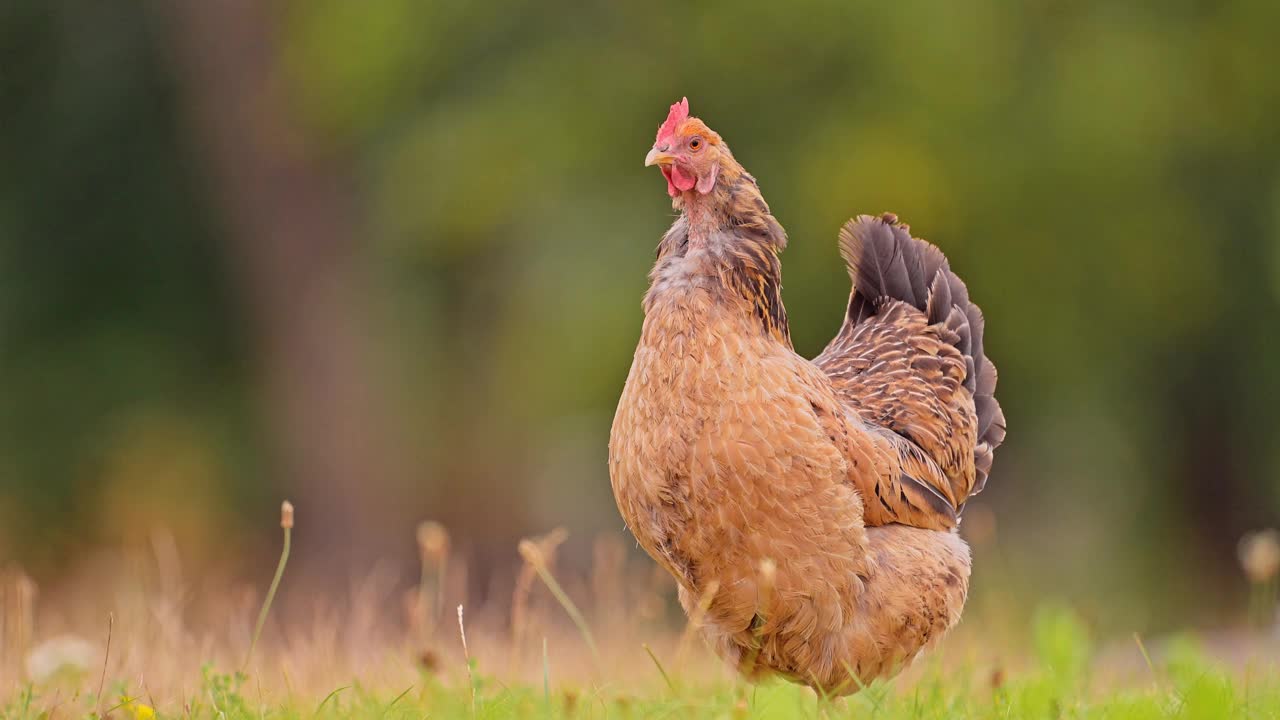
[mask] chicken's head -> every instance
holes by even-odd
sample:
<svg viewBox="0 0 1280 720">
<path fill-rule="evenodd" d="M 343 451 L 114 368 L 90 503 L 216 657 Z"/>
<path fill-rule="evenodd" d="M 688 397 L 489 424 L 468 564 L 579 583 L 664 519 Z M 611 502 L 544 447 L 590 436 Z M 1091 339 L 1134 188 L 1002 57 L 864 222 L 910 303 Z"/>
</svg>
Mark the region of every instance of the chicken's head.
<svg viewBox="0 0 1280 720">
<path fill-rule="evenodd" d="M 720 172 L 722 156 L 727 153 L 719 135 L 706 126 L 700 119 L 689 116 L 688 102 L 685 98 L 672 106 L 666 119 L 659 128 L 655 142 L 645 161 L 645 166 L 658 165 L 667 182 L 669 195 L 675 197 L 683 192 L 695 191 L 706 195 L 714 189 Z"/>
</svg>

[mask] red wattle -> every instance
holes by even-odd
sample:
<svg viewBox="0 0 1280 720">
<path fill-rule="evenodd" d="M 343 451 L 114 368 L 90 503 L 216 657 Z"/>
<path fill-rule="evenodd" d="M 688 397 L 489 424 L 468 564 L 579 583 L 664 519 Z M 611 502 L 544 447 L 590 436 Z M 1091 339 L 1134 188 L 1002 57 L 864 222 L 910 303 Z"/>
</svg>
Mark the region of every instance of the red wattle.
<svg viewBox="0 0 1280 720">
<path fill-rule="evenodd" d="M 661 167 L 661 172 L 667 182 L 667 190 L 670 197 L 675 197 L 679 192 L 672 183 L 672 177 L 671 172 L 668 166 Z"/>
<path fill-rule="evenodd" d="M 691 175 L 686 175 L 681 169 L 679 165 L 672 165 L 672 176 L 670 181 L 675 187 L 681 191 L 688 191 L 694 188 L 697 179 Z"/>
<path fill-rule="evenodd" d="M 680 169 L 679 165 L 662 165 L 661 171 L 668 184 L 668 192 L 669 196 L 674 197 L 683 191 L 688 191 L 694 188 L 697 183 L 697 179 L 693 176 L 687 174 Z"/>
</svg>

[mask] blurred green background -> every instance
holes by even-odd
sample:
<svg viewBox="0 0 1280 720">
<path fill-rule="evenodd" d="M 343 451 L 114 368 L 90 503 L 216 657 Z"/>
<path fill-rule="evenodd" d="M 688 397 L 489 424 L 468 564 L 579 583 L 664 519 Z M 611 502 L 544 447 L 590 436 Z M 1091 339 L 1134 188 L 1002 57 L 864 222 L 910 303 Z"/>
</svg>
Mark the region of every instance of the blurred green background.
<svg viewBox="0 0 1280 720">
<path fill-rule="evenodd" d="M 275 504 L 286 495 L 298 506 L 297 552 L 303 565 L 337 575 L 381 557 L 412 567 L 414 523 L 441 519 L 480 579 L 515 562 L 515 539 L 560 524 L 573 531 L 568 558 L 588 559 L 591 536 L 624 532 L 608 488 L 607 433 L 641 323 L 640 302 L 656 243 L 672 215 L 660 176 L 641 162 L 669 105 L 684 95 L 757 178 L 792 241 L 782 260 L 795 347 L 812 357 L 838 328 L 849 283 L 835 248 L 835 229 L 852 214 L 893 210 L 946 251 L 984 309 L 1010 434 L 979 504 L 994 512 L 994 540 L 978 551 L 975 591 L 1058 595 L 1118 628 L 1237 618 L 1244 590 L 1235 559 L 1239 535 L 1280 519 L 1280 124 L 1280 4 L 1272 2 L 772 2 L 349 2 L 7 0 L 0 14 L 0 557 L 53 577 L 97 546 L 144 541 L 152 527 L 171 526 L 195 561 L 250 557 L 275 544 Z"/>
</svg>

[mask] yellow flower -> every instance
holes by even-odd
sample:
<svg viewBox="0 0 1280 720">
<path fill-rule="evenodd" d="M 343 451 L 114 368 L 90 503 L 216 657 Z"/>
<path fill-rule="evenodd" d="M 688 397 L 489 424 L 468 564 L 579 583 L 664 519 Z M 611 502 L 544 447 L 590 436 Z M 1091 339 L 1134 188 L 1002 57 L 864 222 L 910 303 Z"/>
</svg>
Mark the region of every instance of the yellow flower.
<svg viewBox="0 0 1280 720">
<path fill-rule="evenodd" d="M 156 714 L 152 707 L 138 702 L 133 698 L 126 696 L 122 698 L 122 708 L 126 710 L 134 720 L 155 720 Z"/>
</svg>

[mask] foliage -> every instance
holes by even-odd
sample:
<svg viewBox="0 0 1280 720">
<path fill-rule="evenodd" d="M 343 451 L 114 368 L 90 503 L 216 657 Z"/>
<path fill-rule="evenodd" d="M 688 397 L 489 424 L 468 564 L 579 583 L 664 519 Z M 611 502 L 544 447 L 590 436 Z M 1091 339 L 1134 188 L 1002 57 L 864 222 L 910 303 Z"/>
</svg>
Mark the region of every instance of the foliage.
<svg viewBox="0 0 1280 720">
<path fill-rule="evenodd" d="M 640 163 L 667 105 L 684 94 L 755 175 L 792 239 L 783 263 L 796 348 L 811 356 L 835 330 L 848 285 L 834 247 L 834 230 L 852 213 L 893 210 L 945 249 L 986 313 L 988 350 L 998 365 L 1010 434 L 981 503 L 998 508 L 1001 556 L 979 557 L 976 589 L 1050 586 L 1115 627 L 1160 627 L 1234 606 L 1232 551 L 1238 535 L 1280 516 L 1279 372 L 1280 234 L 1280 88 L 1270 69 L 1280 64 L 1280 4 L 1272 2 L 862 2 L 745 0 L 681 3 L 322 1 L 285 3 L 275 25 L 276 82 L 305 137 L 280 139 L 292 151 L 308 147 L 332 166 L 360 216 L 349 261 L 360 279 L 358 320 L 367 333 L 403 474 L 362 477 L 392 539 L 427 515 L 447 520 L 487 566 L 507 561 L 516 538 L 566 522 L 578 538 L 619 531 L 603 463 L 610 419 L 639 329 L 639 301 L 656 240 L 671 216 L 660 179 Z M 0 555 L 52 573 L 87 544 L 149 529 L 160 517 L 196 538 L 241 537 L 241 502 L 277 496 L 272 450 L 294 436 L 271 425 L 273 389 L 257 373 L 272 356 L 256 343 L 228 219 L 204 162 L 179 58 L 183 42 L 157 4 L 110 5 L 76 0 L 17 0 L 0 9 L 0 383 Z"/>
</svg>

